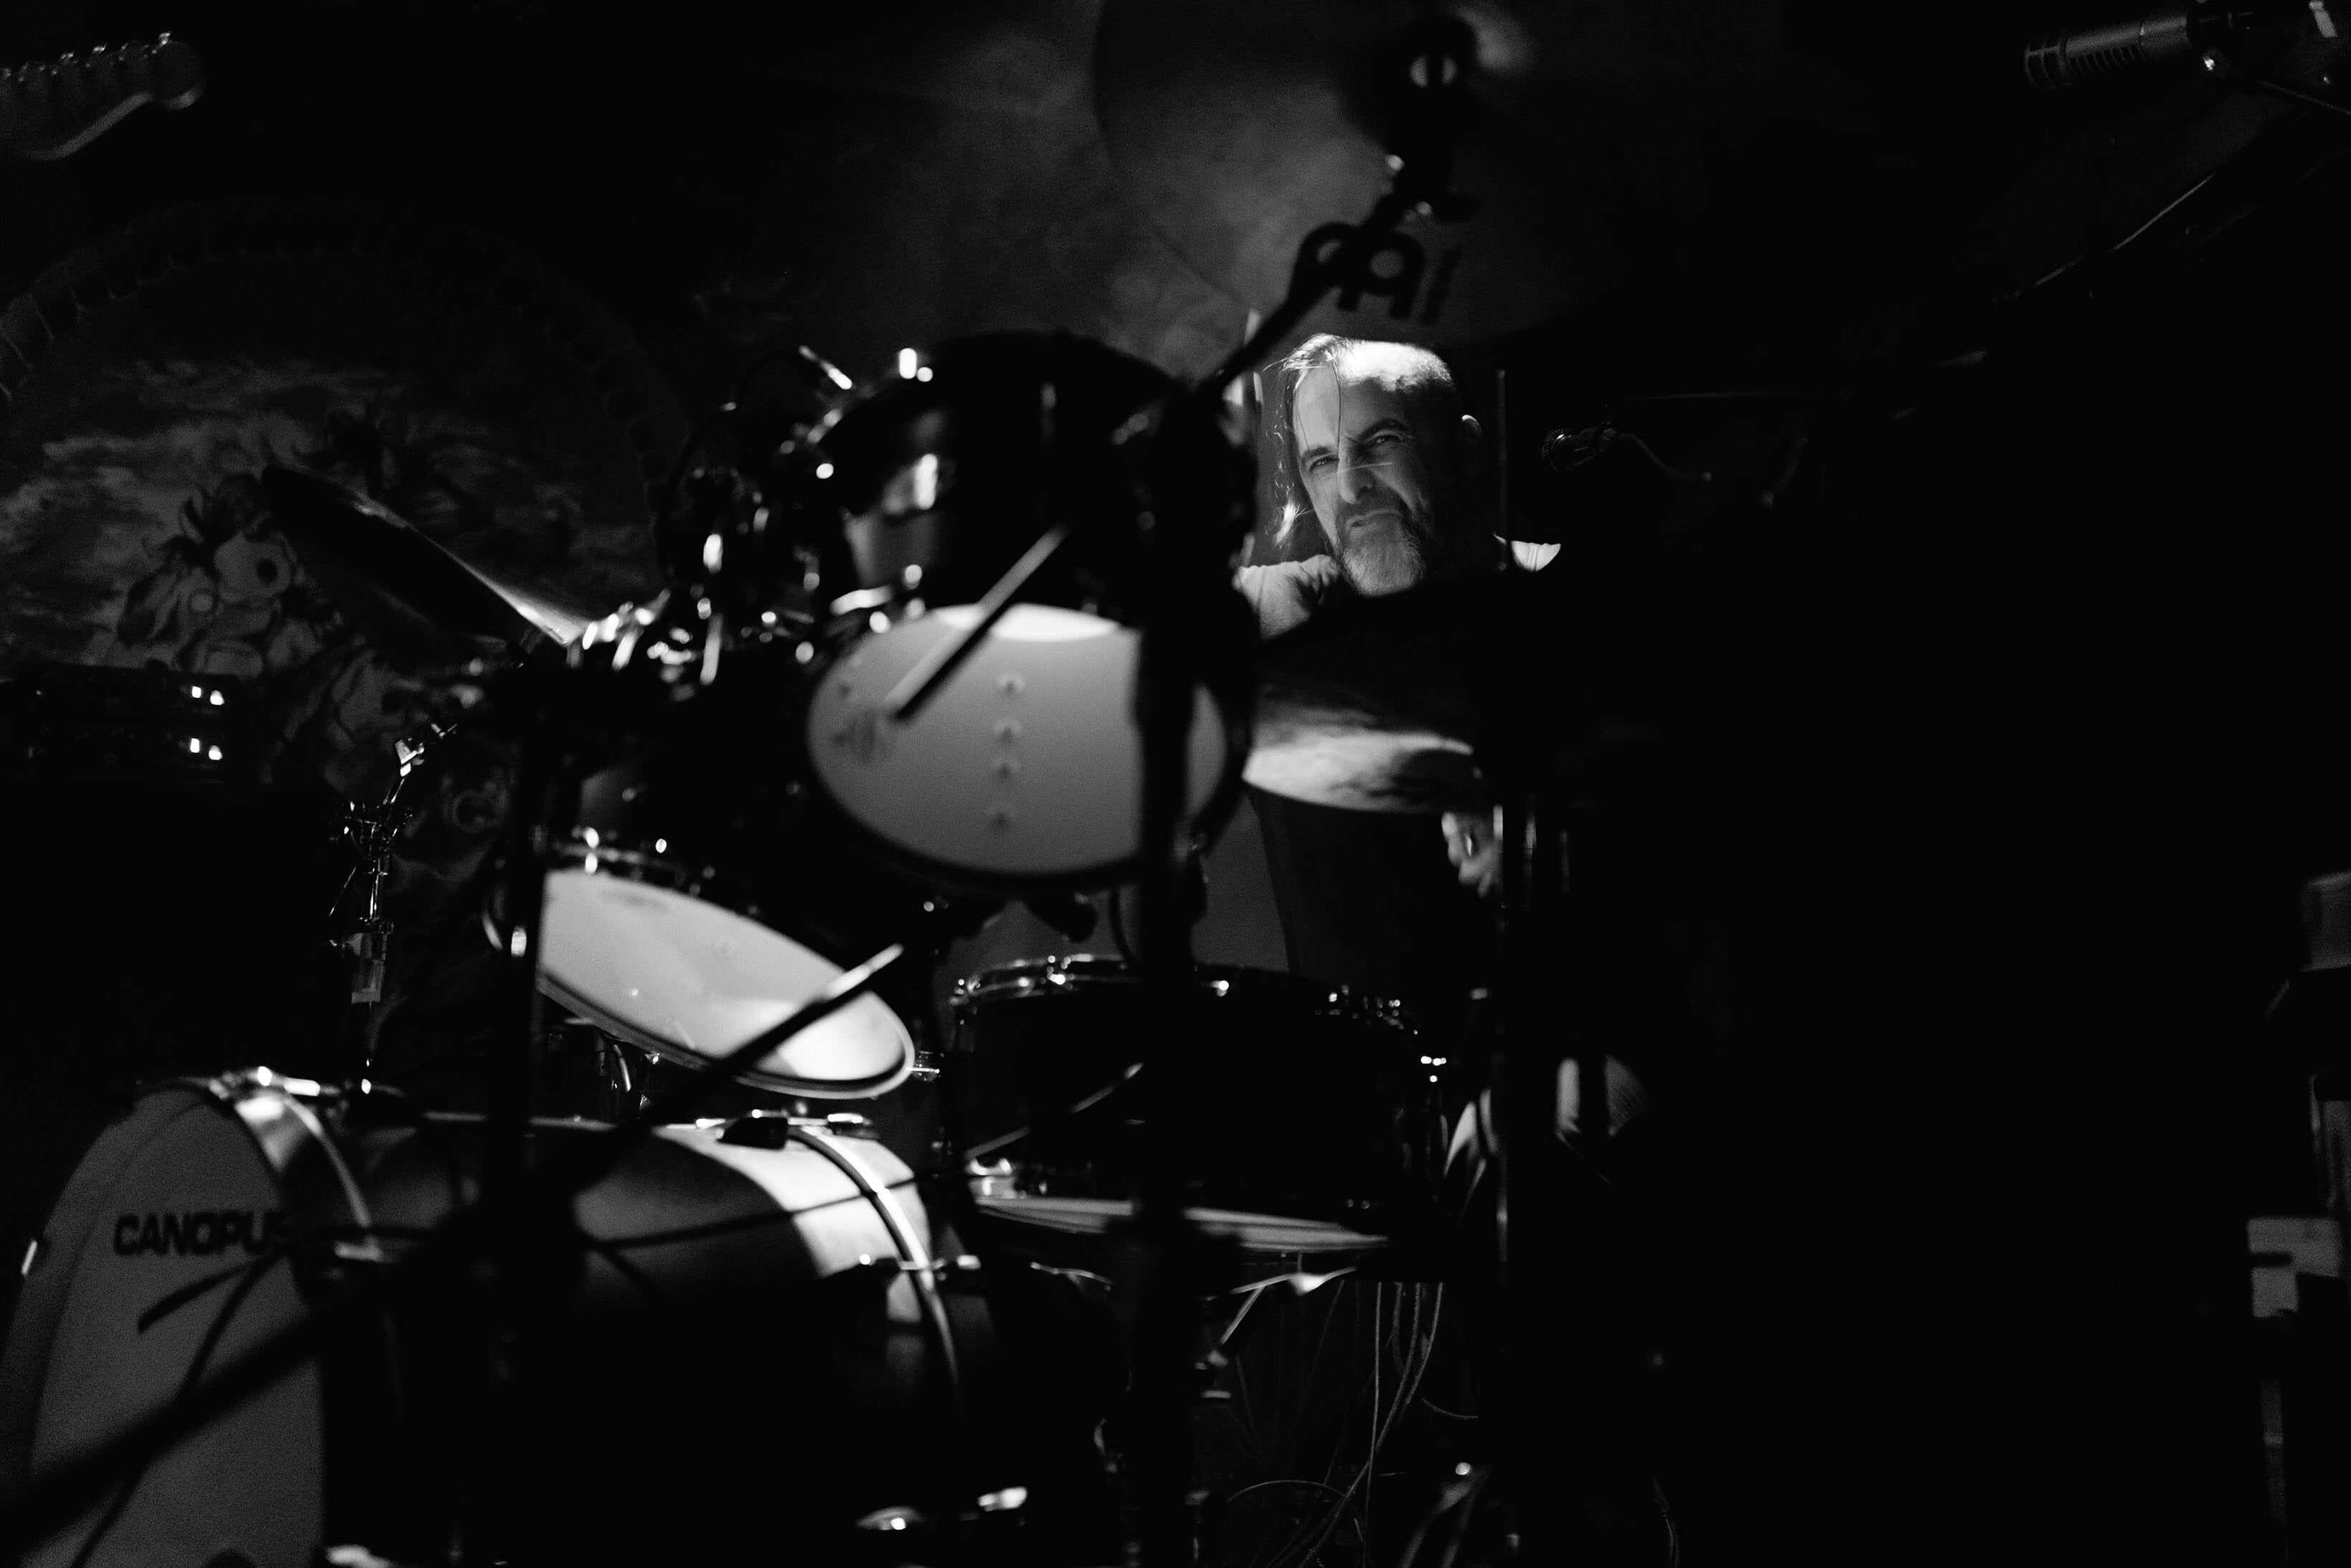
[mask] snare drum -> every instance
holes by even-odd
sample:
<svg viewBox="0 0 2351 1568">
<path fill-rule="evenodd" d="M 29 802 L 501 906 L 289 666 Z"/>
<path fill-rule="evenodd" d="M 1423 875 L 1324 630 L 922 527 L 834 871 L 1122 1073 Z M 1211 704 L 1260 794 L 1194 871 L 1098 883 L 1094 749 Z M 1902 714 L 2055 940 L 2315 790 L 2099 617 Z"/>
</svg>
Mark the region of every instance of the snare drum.
<svg viewBox="0 0 2351 1568">
<path fill-rule="evenodd" d="M 1235 967 L 1200 966 L 1186 1045 L 1205 1087 L 1193 1135 L 1200 1175 L 1194 1185 L 1196 1221 L 1256 1254 L 1356 1253 L 1426 1234 L 1437 1219 L 1447 1069 L 1400 1006 L 1303 978 Z M 979 1210 L 1014 1226 L 1061 1233 L 1098 1234 L 1131 1212 L 1141 1069 L 1134 1052 L 1142 980 L 1121 960 L 1082 956 L 1029 961 L 985 972 L 956 986 L 949 1086 L 956 1135 Z"/>
<path fill-rule="evenodd" d="M 878 1520 L 950 1517 L 1026 1480 L 1001 1442 L 976 1453 L 962 1499 L 949 1490 L 967 1439 L 945 1345 L 960 1339 L 964 1384 L 974 1375 L 974 1301 L 934 1312 L 930 1225 L 905 1167 L 877 1144 L 793 1122 L 777 1147 L 737 1145 L 715 1130 L 664 1129 L 572 1204 L 587 1249 L 534 1341 L 524 1385 L 524 1432 L 509 1459 L 515 1518 L 537 1561 L 605 1563 L 768 1559 L 845 1562 Z M 420 1116 L 397 1126 L 346 1127 L 317 1088 L 260 1072 L 149 1088 L 88 1152 L 37 1242 L 0 1365 L 0 1496 L 170 1398 L 187 1380 L 295 1320 L 333 1276 L 378 1267 L 470 1190 L 482 1135 L 475 1118 Z M 457 1285 L 371 1323 L 148 1467 L 120 1499 L 107 1499 L 25 1557 L 26 1564 L 249 1563 L 256 1568 L 308 1568 L 325 1561 L 443 1561 L 466 1453 L 467 1368 L 479 1363 L 473 1298 Z M 538 1145 L 591 1135 L 590 1126 L 541 1123 Z"/>
</svg>

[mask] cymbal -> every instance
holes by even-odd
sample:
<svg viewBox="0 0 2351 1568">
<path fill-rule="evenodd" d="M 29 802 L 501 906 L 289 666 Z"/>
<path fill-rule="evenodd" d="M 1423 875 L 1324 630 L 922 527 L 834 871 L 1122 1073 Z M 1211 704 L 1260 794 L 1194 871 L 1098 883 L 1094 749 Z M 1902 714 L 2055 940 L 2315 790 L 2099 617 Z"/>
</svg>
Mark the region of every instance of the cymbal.
<svg viewBox="0 0 2351 1568">
<path fill-rule="evenodd" d="M 1254 743 L 1243 779 L 1260 789 L 1318 804 L 1385 812 L 1432 812 L 1483 803 L 1504 777 L 1602 791 L 1668 775 L 1717 745 L 1727 727 L 1708 664 L 1711 613 L 1706 596 L 1656 574 L 1559 575 L 1512 571 L 1444 580 L 1394 595 L 1332 604 L 1302 626 L 1260 644 Z"/>
<path fill-rule="evenodd" d="M 337 605 L 391 663 L 413 669 L 505 650 L 525 651 L 549 642 L 567 645 L 577 639 L 587 618 L 499 581 L 465 563 L 389 508 L 339 483 L 310 473 L 273 465 L 264 471 L 260 482 L 274 520 Z"/>
<path fill-rule="evenodd" d="M 1411 41 L 1432 11 L 1452 13 L 1468 30 L 1475 57 L 1449 95 L 1454 192 L 1476 199 L 1476 210 L 1457 221 L 1418 216 L 1405 225 L 1420 273 L 1408 300 L 1366 293 L 1353 310 L 1326 300 L 1307 327 L 1413 341 L 1464 341 L 1537 324 L 1588 301 L 1625 265 L 1625 237 L 1635 229 L 1610 136 L 1591 115 L 1592 84 L 1568 73 L 1592 52 L 1581 7 L 1533 4 L 1430 6 L 1410 0 L 1109 0 L 1096 37 L 1096 113 L 1114 164 L 1137 208 L 1192 267 L 1247 305 L 1266 309 L 1284 297 L 1301 239 L 1324 224 L 1359 220 L 1389 185 L 1388 143 L 1410 100 Z M 1379 270 L 1403 269 L 1393 256 Z"/>
</svg>

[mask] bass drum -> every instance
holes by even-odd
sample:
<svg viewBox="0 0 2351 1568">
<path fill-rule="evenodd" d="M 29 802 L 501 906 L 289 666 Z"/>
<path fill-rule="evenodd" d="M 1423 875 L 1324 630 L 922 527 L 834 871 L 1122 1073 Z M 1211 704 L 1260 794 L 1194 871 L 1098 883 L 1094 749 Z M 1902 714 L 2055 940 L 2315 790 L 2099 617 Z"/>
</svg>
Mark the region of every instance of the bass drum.
<svg viewBox="0 0 2351 1568">
<path fill-rule="evenodd" d="M 535 1560 L 569 1563 L 739 1560 L 831 1563 L 864 1558 L 860 1542 L 920 1552 L 924 1521 L 1002 1511 L 1026 1483 L 1016 1439 L 973 1443 L 962 1396 L 987 1372 L 985 1309 L 935 1283 L 927 1217 L 904 1166 L 877 1144 L 776 1117 L 755 1124 L 774 1148 L 733 1143 L 718 1129 L 664 1128 L 572 1206 L 587 1246 L 554 1281 L 524 1369 L 523 1432 L 506 1457 L 513 1517 Z M 32 1258 L 0 1367 L 0 1491 L 20 1493 L 30 1478 L 156 1408 L 203 1375 L 293 1320 L 337 1276 L 379 1267 L 469 1192 L 482 1133 L 475 1118 L 411 1117 L 400 1125 L 351 1126 L 314 1087 L 262 1071 L 151 1088 L 94 1145 L 70 1180 Z M 24 1557 L 27 1564 L 205 1564 L 307 1568 L 323 1561 L 446 1560 L 467 1448 L 468 1369 L 478 1364 L 478 1301 L 455 1288 L 347 1334 L 327 1353 L 169 1454 Z M 595 1132 L 583 1124 L 539 1124 L 538 1149 Z"/>
</svg>

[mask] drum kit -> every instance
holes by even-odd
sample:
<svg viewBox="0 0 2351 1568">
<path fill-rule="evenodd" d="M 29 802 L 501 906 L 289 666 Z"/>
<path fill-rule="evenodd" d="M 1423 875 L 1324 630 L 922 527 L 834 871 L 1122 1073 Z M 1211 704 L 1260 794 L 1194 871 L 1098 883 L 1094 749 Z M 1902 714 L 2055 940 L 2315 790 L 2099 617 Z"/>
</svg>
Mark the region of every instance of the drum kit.
<svg viewBox="0 0 2351 1568">
<path fill-rule="evenodd" d="M 738 461 L 680 467 L 655 519 L 667 582 L 653 599 L 588 622 L 466 568 L 402 518 L 317 476 L 273 468 L 262 484 L 277 523 L 371 642 L 435 692 L 434 726 L 401 750 L 404 780 L 457 726 L 498 735 L 517 757 L 510 815 L 481 923 L 512 972 L 483 1113 L 440 1113 L 382 1089 L 361 1055 L 339 1084 L 256 1070 L 142 1092 L 82 1159 L 32 1252 L 0 1365 L 0 1546 L 39 1564 L 669 1561 L 721 1552 L 817 1563 L 1061 1561 L 1199 1561 L 1185 1434 L 1203 1385 L 1203 1305 L 1238 1275 L 1443 1269 L 1445 1115 L 1476 1085 L 1397 1006 L 1300 978 L 1193 963 L 1183 868 L 1250 782 L 1332 805 L 1430 810 L 1476 766 L 1501 793 L 1510 831 L 1506 938 L 1544 898 L 1538 783 L 1612 725 L 1607 684 L 1526 674 L 1574 666 L 1552 637 L 1557 605 L 1506 574 L 1362 604 L 1262 648 L 1228 573 L 1250 521 L 1251 464 L 1223 424 L 1223 393 L 1333 289 L 1375 277 L 1404 219 L 1454 204 L 1432 119 L 1364 222 L 1309 236 L 1283 307 L 1197 386 L 1066 334 L 1006 333 L 946 342 L 861 387 L 831 371 L 822 417 L 741 441 Z M 1125 1307 L 1124 1400 L 1108 1443 L 1063 1432 L 1004 1346 L 1005 1271 L 1108 1281 Z M 1038 959 L 962 979 L 946 1051 L 913 1000 L 949 936 L 1002 901 L 1138 885 L 1135 956 Z M 548 1115 L 530 1078 L 546 1000 L 637 1064 L 608 1124 Z M 1494 1067 L 1504 1138 L 1548 1138 L 1562 1040 L 1507 997 Z M 942 1179 L 924 1183 L 848 1109 L 935 1078 Z M 1540 1246 L 1501 1244 L 1512 1353 L 1564 1319 Z M 399 789 L 358 812 L 362 876 L 380 883 L 401 812 Z M 375 996 L 388 930 L 373 896 L 350 947 L 358 998 Z M 1551 1202 L 1506 1158 L 1510 1230 L 1541 1236 Z M 1459 66 L 1437 38 L 1411 78 L 1434 104 Z M 1058 1523 L 1100 1497 L 1121 1506 L 1107 1541 Z M 1513 1402 L 1524 1425 L 1562 1400 L 1541 1385 Z M 1529 1561 L 1545 1540 L 1532 1488 L 1522 1507 Z"/>
</svg>

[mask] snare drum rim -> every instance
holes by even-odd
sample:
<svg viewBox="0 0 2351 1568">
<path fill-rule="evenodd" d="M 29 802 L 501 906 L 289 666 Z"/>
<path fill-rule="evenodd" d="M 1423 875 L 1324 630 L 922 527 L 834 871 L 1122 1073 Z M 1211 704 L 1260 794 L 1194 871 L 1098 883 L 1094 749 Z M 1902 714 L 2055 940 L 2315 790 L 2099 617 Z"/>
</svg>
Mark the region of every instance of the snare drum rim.
<svg viewBox="0 0 2351 1568">
<path fill-rule="evenodd" d="M 917 1053 L 910 1027 L 887 1003 L 873 998 L 897 1022 L 906 1045 L 896 1064 L 887 1071 L 856 1080 L 827 1081 L 799 1078 L 747 1067 L 731 1070 L 723 1075 L 743 1085 L 789 1098 L 851 1101 L 874 1099 L 899 1088 L 914 1074 Z M 542 968 L 538 980 L 541 989 L 606 1035 L 647 1051 L 674 1065 L 706 1073 L 716 1071 L 715 1059 L 629 1024 Z"/>
<path fill-rule="evenodd" d="M 1318 1017 L 1341 1019 L 1388 1032 L 1403 1045 L 1419 1042 L 1425 1030 L 1414 1013 L 1402 1002 L 1310 977 L 1244 966 L 1196 964 L 1191 984 L 1215 997 L 1264 998 Z M 1142 983 L 1141 971 L 1123 958 L 1106 955 L 1077 954 L 1024 960 L 984 970 L 955 983 L 949 1000 L 959 1025 L 982 1008 L 1016 999 L 1108 991 Z"/>
</svg>

